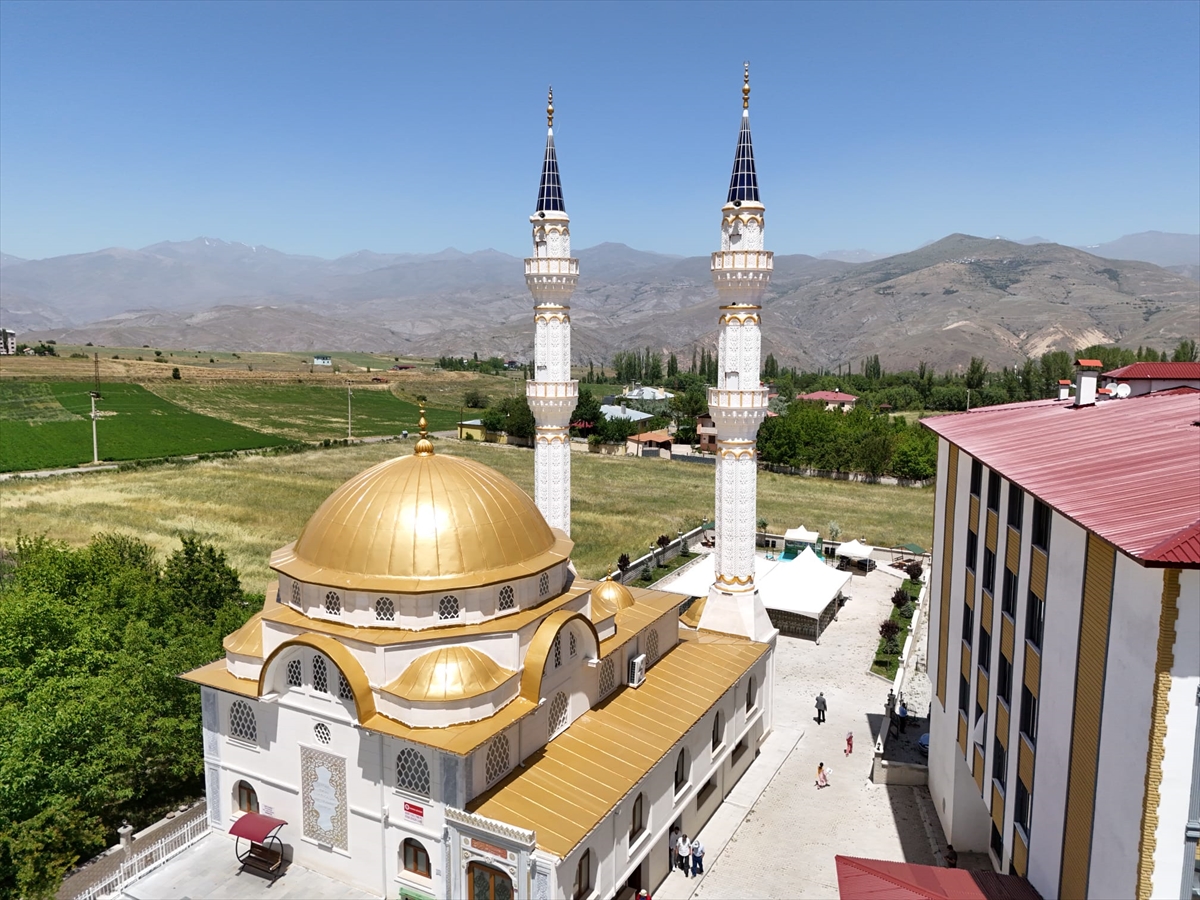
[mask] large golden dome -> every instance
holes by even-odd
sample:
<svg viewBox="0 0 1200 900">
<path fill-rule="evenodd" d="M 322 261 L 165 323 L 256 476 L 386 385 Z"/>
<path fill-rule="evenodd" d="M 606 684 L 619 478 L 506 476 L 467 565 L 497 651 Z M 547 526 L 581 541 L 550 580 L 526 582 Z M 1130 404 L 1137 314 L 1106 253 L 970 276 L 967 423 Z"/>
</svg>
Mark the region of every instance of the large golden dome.
<svg viewBox="0 0 1200 900">
<path fill-rule="evenodd" d="M 314 513 L 295 542 L 273 553 L 271 567 L 300 581 L 354 590 L 410 593 L 480 586 L 535 574 L 567 559 L 573 544 L 562 532 L 553 532 L 530 497 L 511 480 L 478 462 L 429 452 L 389 460 L 364 471 L 341 486 Z"/>
</svg>

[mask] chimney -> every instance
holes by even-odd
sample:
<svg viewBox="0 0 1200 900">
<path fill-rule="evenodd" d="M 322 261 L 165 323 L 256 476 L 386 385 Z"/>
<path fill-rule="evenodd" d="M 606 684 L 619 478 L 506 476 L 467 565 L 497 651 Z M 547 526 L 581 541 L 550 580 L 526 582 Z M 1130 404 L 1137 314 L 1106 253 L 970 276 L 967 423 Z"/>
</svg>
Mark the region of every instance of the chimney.
<svg viewBox="0 0 1200 900">
<path fill-rule="evenodd" d="M 1058 401 L 1068 400 L 1073 382 L 1068 379 L 1063 379 L 1058 381 Z"/>
<path fill-rule="evenodd" d="M 1101 361 L 1092 359 L 1077 359 L 1076 363 L 1077 369 L 1075 407 L 1091 406 L 1095 405 L 1097 393 L 1098 370 L 1103 367 Z"/>
</svg>

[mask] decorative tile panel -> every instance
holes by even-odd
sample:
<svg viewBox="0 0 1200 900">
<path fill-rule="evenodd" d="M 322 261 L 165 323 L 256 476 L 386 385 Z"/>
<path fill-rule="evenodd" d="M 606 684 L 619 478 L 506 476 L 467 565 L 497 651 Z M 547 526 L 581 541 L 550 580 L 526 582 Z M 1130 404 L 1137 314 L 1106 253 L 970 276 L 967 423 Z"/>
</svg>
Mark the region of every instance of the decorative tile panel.
<svg viewBox="0 0 1200 900">
<path fill-rule="evenodd" d="M 304 836 L 323 844 L 347 850 L 347 809 L 345 759 L 326 752 L 307 747 L 301 747 L 301 788 L 303 811 L 303 830 Z"/>
</svg>

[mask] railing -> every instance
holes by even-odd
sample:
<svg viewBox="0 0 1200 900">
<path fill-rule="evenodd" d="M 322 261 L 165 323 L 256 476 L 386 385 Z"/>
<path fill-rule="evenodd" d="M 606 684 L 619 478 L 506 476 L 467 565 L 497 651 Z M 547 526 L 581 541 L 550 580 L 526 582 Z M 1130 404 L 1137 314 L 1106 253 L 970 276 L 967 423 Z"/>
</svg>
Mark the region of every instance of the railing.
<svg viewBox="0 0 1200 900">
<path fill-rule="evenodd" d="M 711 256 L 711 270 L 743 269 L 758 269 L 769 270 L 773 269 L 773 251 L 740 250 L 736 251 L 714 251 Z"/>
<path fill-rule="evenodd" d="M 550 257 L 525 258 L 525 275 L 545 274 L 577 276 L 579 271 L 578 264 L 578 259 L 572 258 Z"/>
</svg>

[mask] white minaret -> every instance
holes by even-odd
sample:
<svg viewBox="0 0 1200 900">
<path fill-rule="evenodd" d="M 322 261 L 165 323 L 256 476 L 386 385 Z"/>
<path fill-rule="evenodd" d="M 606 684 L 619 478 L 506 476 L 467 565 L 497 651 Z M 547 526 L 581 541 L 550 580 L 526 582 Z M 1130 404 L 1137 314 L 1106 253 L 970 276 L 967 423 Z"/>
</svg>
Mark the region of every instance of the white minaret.
<svg viewBox="0 0 1200 900">
<path fill-rule="evenodd" d="M 753 156 L 748 112 L 749 78 L 747 63 L 743 88 L 743 113 L 728 198 L 722 210 L 721 249 L 711 255 L 711 272 L 720 297 L 718 385 L 708 391 L 709 410 L 717 429 L 715 496 L 716 541 L 714 582 L 702 612 L 700 628 L 766 641 L 775 634 L 755 583 L 756 479 L 756 433 L 768 410 L 767 391 L 760 382 L 760 300 L 770 280 L 774 255 L 763 247 L 765 206 L 760 202 Z"/>
<path fill-rule="evenodd" d="M 547 108 L 548 132 L 536 210 L 531 219 L 535 254 L 525 260 L 526 283 L 535 301 L 534 379 L 527 381 L 526 396 L 536 424 L 535 461 L 535 502 L 550 526 L 570 534 L 570 466 L 569 423 L 578 399 L 578 382 L 571 379 L 570 311 L 569 302 L 578 280 L 578 260 L 570 257 L 569 218 L 565 210 L 553 135 L 553 95 L 550 89 Z"/>
</svg>

